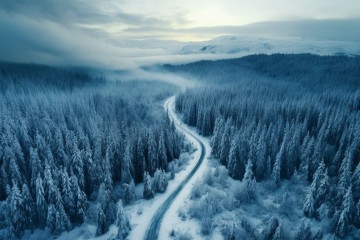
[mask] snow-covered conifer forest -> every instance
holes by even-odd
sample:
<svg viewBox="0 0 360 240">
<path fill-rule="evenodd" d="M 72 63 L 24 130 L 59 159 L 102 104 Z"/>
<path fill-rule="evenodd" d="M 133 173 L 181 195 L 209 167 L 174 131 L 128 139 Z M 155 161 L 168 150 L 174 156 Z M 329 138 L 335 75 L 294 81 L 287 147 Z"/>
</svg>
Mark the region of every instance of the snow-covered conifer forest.
<svg viewBox="0 0 360 240">
<path fill-rule="evenodd" d="M 275 55 L 255 55 L 233 60 L 203 61 L 179 66 L 165 65 L 164 69 L 185 76 L 197 77 L 203 84 L 201 88 L 188 90 L 176 96 L 176 110 L 182 114 L 184 122 L 196 128 L 200 134 L 210 137 L 211 153 L 214 159 L 213 166 L 201 182 L 194 187 L 188 212 L 189 218 L 199 219 L 203 235 L 209 235 L 216 228 L 225 239 L 329 239 L 340 238 L 359 239 L 360 235 L 360 57 L 326 56 L 322 57 L 308 54 L 292 55 L 275 54 Z M 238 181 L 229 181 L 227 175 L 231 178 Z"/>
<path fill-rule="evenodd" d="M 167 170 L 167 163 L 179 157 L 182 139 L 175 131 L 174 126 L 162 108 L 161 101 L 175 92 L 177 87 L 163 83 L 144 81 L 115 82 L 80 71 L 36 65 L 1 63 L 0 68 L 0 226 L 0 239 L 21 238 L 26 230 L 45 229 L 55 236 L 81 225 L 85 221 L 92 222 L 97 225 L 97 234 L 101 235 L 107 231 L 110 225 L 116 223 L 119 227 L 118 239 L 124 239 L 130 229 L 128 221 L 123 213 L 123 204 L 128 204 L 134 200 L 134 185 L 143 181 L 143 177 L 149 174 L 157 176 L 156 191 L 163 192 L 166 188 L 162 171 L 156 169 Z"/>
<path fill-rule="evenodd" d="M 175 76 L 197 83 L 182 91 L 179 87 L 163 81 L 121 80 L 124 75 L 119 74 L 117 80 L 95 70 L 28 64 L 0 63 L 0 239 L 46 239 L 50 238 L 113 239 L 241 239 L 359 239 L 360 232 L 360 58 L 355 56 L 320 56 L 308 54 L 282 54 L 264 55 L 258 54 L 235 59 L 197 62 L 179 65 L 159 65 L 145 70 L 165 76 Z M 178 214 L 170 217 L 165 214 L 173 210 Z"/>
</svg>

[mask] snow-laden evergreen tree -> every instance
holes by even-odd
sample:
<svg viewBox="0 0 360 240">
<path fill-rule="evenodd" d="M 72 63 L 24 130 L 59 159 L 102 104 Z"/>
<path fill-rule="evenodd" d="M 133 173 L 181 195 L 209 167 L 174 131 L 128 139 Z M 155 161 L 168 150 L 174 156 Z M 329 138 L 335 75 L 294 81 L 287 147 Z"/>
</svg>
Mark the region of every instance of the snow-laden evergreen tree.
<svg viewBox="0 0 360 240">
<path fill-rule="evenodd" d="M 61 233 L 70 229 L 70 223 L 69 218 L 67 215 L 61 202 L 59 202 L 61 201 L 57 202 L 56 207 L 55 221 L 56 221 L 55 225 L 54 234 L 57 235 L 61 234 Z"/>
<path fill-rule="evenodd" d="M 125 183 L 129 184 L 132 180 L 132 177 L 130 172 L 131 166 L 131 155 L 130 146 L 127 146 L 125 152 L 123 160 L 121 166 L 121 183 Z"/>
<path fill-rule="evenodd" d="M 310 188 L 309 192 L 306 197 L 305 202 L 303 207 L 304 215 L 310 218 L 318 217 L 317 210 L 320 206 L 328 200 L 329 188 L 329 178 L 327 174 L 327 169 L 325 169 L 325 165 L 323 161 L 321 161 L 314 175 L 312 183 L 310 186 Z"/>
<path fill-rule="evenodd" d="M 105 160 L 103 164 L 103 170 L 104 172 L 102 181 L 105 185 L 106 189 L 112 191 L 113 189 L 113 179 L 111 170 L 110 155 L 109 150 L 107 150 L 106 153 Z"/>
<path fill-rule="evenodd" d="M 76 223 L 81 224 L 83 223 L 85 219 L 86 203 L 87 200 L 86 195 L 79 187 L 77 190 L 77 206 L 76 219 Z"/>
<path fill-rule="evenodd" d="M 220 150 L 221 152 L 220 147 L 222 136 L 224 125 L 225 124 L 224 119 L 220 116 L 219 115 L 216 119 L 215 124 L 213 135 L 211 139 L 212 154 L 217 158 L 219 158 Z"/>
<path fill-rule="evenodd" d="M 338 180 L 337 195 L 338 201 L 342 202 L 341 201 L 346 193 L 348 189 L 351 184 L 351 175 L 352 161 L 352 157 L 348 150 L 341 164 L 340 171 L 339 182 Z"/>
<path fill-rule="evenodd" d="M 85 184 L 84 169 L 83 163 L 81 155 L 81 151 L 79 149 L 77 145 L 77 142 L 73 142 L 72 153 L 72 165 L 73 171 L 78 180 L 78 183 L 81 189 L 84 189 Z"/>
<path fill-rule="evenodd" d="M 328 171 L 326 168 L 321 179 L 319 187 L 317 191 L 316 202 L 317 207 L 320 207 L 321 205 L 322 204 L 329 200 L 330 194 L 330 184 L 329 180 Z"/>
<path fill-rule="evenodd" d="M 38 176 L 39 172 L 40 174 L 42 170 L 41 163 L 40 159 L 38 155 L 37 149 L 31 148 L 30 149 L 30 154 L 31 172 L 31 185 L 34 187 L 36 184 L 36 180 Z"/>
<path fill-rule="evenodd" d="M 312 239 L 312 235 L 311 228 L 309 223 L 306 219 L 302 218 L 294 235 L 292 239 L 295 240 L 305 240 Z"/>
<path fill-rule="evenodd" d="M 117 235 L 115 239 L 118 240 L 125 240 L 127 236 L 131 229 L 130 223 L 128 219 L 123 208 L 122 202 L 120 199 L 119 202 L 117 204 L 117 214 L 116 225 L 118 228 L 118 230 Z"/>
<path fill-rule="evenodd" d="M 24 205 L 24 199 L 16 182 L 14 180 L 10 195 L 8 196 L 9 200 L 10 215 L 11 233 L 16 237 L 21 237 L 23 234 L 26 227 L 26 219 Z"/>
<path fill-rule="evenodd" d="M 145 154 L 145 148 L 143 142 L 142 136 L 140 135 L 137 140 L 136 145 L 136 147 L 134 153 L 136 155 L 134 158 L 134 169 L 135 173 L 134 180 L 136 183 L 142 182 L 143 180 L 143 174 L 147 167 L 146 164 L 145 157 L 144 152 Z"/>
<path fill-rule="evenodd" d="M 355 202 L 356 200 L 360 200 L 360 162 L 359 162 L 355 169 L 355 170 L 352 176 L 352 183 L 354 191 L 353 192 Z"/>
<path fill-rule="evenodd" d="M 167 188 L 168 182 L 167 176 L 164 170 L 159 169 L 158 168 L 154 174 L 153 181 L 152 187 L 153 185 L 153 191 L 156 192 L 162 193 L 165 192 L 166 188 Z"/>
<path fill-rule="evenodd" d="M 47 211 L 48 207 L 46 202 L 44 189 L 43 186 L 43 182 L 41 177 L 39 173 L 36 181 L 36 222 L 38 227 L 42 228 L 44 227 L 46 223 Z"/>
<path fill-rule="evenodd" d="M 154 197 L 153 185 L 153 181 L 151 177 L 148 172 L 145 172 L 144 175 L 144 185 L 143 196 L 145 199 L 149 199 Z"/>
<path fill-rule="evenodd" d="M 48 206 L 46 222 L 46 226 L 51 232 L 55 232 L 54 231 L 56 227 L 56 209 L 53 203 Z"/>
<path fill-rule="evenodd" d="M 71 196 L 71 188 L 70 183 L 69 176 L 65 168 L 60 171 L 61 187 L 61 193 L 63 200 L 63 205 L 66 211 L 68 211 L 70 207 L 71 203 L 70 194 Z"/>
<path fill-rule="evenodd" d="M 106 231 L 106 217 L 103 211 L 102 207 L 100 203 L 98 203 L 97 206 L 97 225 L 96 236 L 99 236 L 105 233 Z"/>
<path fill-rule="evenodd" d="M 148 159 L 147 165 L 149 173 L 152 174 L 154 173 L 158 165 L 159 165 L 158 160 L 157 150 L 157 146 L 155 138 L 155 134 L 151 129 L 148 134 L 148 144 L 147 161 Z"/>
<path fill-rule="evenodd" d="M 238 146 L 240 138 L 239 135 L 241 133 L 236 133 L 238 134 L 235 134 L 231 142 L 230 147 L 229 153 L 228 162 L 227 168 L 229 169 L 229 175 L 233 178 L 238 180 L 241 179 L 241 178 L 244 173 L 242 173 L 240 164 L 239 153 L 239 146 Z"/>
<path fill-rule="evenodd" d="M 228 162 L 229 152 L 230 151 L 231 135 L 232 129 L 231 131 L 232 123 L 231 121 L 227 121 L 225 124 L 224 131 L 221 138 L 220 147 L 220 152 L 219 159 L 222 164 L 226 166 Z"/>
<path fill-rule="evenodd" d="M 49 164 L 47 164 L 45 165 L 44 178 L 43 183 L 46 201 L 49 202 L 50 195 L 51 191 L 49 190 L 52 189 L 54 186 L 54 184 L 52 176 L 51 168 Z"/>
<path fill-rule="evenodd" d="M 354 226 L 358 228 L 360 228 L 360 201 L 359 199 L 355 207 L 355 211 L 354 222 Z"/>
<path fill-rule="evenodd" d="M 166 170 L 167 168 L 167 157 L 165 143 L 164 137 L 164 133 L 162 132 L 161 131 L 159 138 L 158 149 L 159 167 L 161 169 Z"/>
<path fill-rule="evenodd" d="M 342 238 L 346 236 L 347 235 L 349 230 L 349 226 L 353 223 L 354 218 L 355 208 L 353 200 L 352 190 L 352 186 L 350 185 L 345 194 L 343 200 L 341 208 L 342 209 L 338 218 L 335 230 L 336 235 Z"/>
<path fill-rule="evenodd" d="M 283 153 L 283 147 L 281 147 L 280 152 L 277 154 L 273 168 L 272 175 L 272 179 L 276 185 L 277 186 L 281 185 L 280 184 L 281 178 L 281 160 Z"/>
<path fill-rule="evenodd" d="M 125 183 L 122 185 L 123 197 L 124 204 L 128 204 L 132 203 L 135 199 L 135 185 L 133 180 L 129 183 L 131 184 L 127 184 Z"/>
<path fill-rule="evenodd" d="M 281 235 L 281 224 L 277 218 L 276 217 L 272 217 L 267 223 L 267 224 L 266 228 L 262 231 L 260 239 L 263 240 L 274 239 L 275 236 Z"/>
<path fill-rule="evenodd" d="M 27 228 L 29 228 L 33 229 L 34 225 L 33 221 L 36 211 L 33 199 L 30 193 L 29 189 L 26 184 L 23 184 L 21 193 L 23 198 L 23 212 L 25 220 L 25 224 Z"/>
<path fill-rule="evenodd" d="M 263 179 L 265 176 L 267 164 L 266 148 L 265 135 L 265 131 L 263 131 L 257 143 L 256 148 L 256 157 L 257 161 L 255 173 L 257 179 Z"/>
<path fill-rule="evenodd" d="M 253 166 L 251 159 L 249 159 L 246 166 L 246 169 L 243 180 L 242 181 L 244 186 L 244 190 L 246 191 L 243 192 L 244 196 L 244 201 L 247 202 L 251 202 L 255 200 L 256 200 L 256 181 L 253 172 L 252 168 Z"/>
<path fill-rule="evenodd" d="M 316 215 L 315 199 L 314 194 L 316 194 L 313 189 L 310 189 L 310 190 L 305 199 L 305 201 L 303 207 L 303 211 L 305 216 L 310 218 L 314 218 Z"/>
<path fill-rule="evenodd" d="M 11 179 L 17 183 L 21 184 L 21 185 L 23 184 L 23 180 L 21 175 L 16 161 L 15 158 L 11 158 L 10 161 L 10 175 Z"/>
</svg>

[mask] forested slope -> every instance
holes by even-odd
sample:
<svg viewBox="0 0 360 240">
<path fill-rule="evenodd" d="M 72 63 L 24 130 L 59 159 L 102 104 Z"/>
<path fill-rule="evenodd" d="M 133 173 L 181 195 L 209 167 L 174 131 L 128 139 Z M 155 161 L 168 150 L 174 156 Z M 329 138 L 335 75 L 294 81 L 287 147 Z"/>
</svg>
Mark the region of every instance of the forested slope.
<svg viewBox="0 0 360 240">
<path fill-rule="evenodd" d="M 206 61 L 180 66 L 165 66 L 166 70 L 196 77 L 209 86 L 199 89 L 189 89 L 176 97 L 176 110 L 182 114 L 185 122 L 197 128 L 202 135 L 211 136 L 212 155 L 227 167 L 230 176 L 235 179 L 243 180 L 248 187 L 246 197 L 253 198 L 254 183 L 271 179 L 276 187 L 280 187 L 284 179 L 291 179 L 294 175 L 303 177 L 311 187 L 303 201 L 303 216 L 325 222 L 324 209 L 326 209 L 326 218 L 331 220 L 329 227 L 322 229 L 321 234 L 334 233 L 339 237 L 346 237 L 352 230 L 360 227 L 360 58 L 341 57 L 322 57 L 311 55 L 256 55 L 239 59 L 210 62 Z M 303 229 L 305 234 L 310 229 Z M 263 232 L 263 236 L 268 236 Z"/>
<path fill-rule="evenodd" d="M 105 232 L 112 223 L 121 215 L 121 206 L 117 217 L 116 203 L 120 197 L 125 205 L 133 200 L 134 185 L 143 181 L 144 171 L 153 175 L 158 168 L 166 171 L 167 162 L 179 157 L 181 140 L 175 131 L 175 127 L 163 111 L 160 101 L 177 91 L 173 86 L 162 83 L 137 81 L 121 82 L 110 82 L 100 77 L 95 77 L 85 72 L 35 65 L 26 65 L 1 63 L 0 68 L 0 81 L 1 85 L 0 106 L 0 227 L 0 238 L 7 238 L 21 237 L 26 229 L 46 228 L 55 235 L 79 225 L 85 221 L 97 223 L 99 235 Z M 86 214 L 91 202 L 98 203 L 97 216 L 93 219 Z M 122 186 L 120 192 L 113 189 L 118 185 Z"/>
</svg>

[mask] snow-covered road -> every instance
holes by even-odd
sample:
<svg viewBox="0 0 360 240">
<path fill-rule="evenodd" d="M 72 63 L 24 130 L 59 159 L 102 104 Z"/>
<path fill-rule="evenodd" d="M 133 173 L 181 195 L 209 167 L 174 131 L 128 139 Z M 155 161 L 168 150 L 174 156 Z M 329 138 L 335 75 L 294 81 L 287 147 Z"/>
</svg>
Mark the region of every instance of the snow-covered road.
<svg viewBox="0 0 360 240">
<path fill-rule="evenodd" d="M 178 218 L 177 212 L 179 208 L 189 196 L 193 184 L 202 174 L 206 170 L 207 166 L 206 162 L 210 154 L 210 146 L 208 141 L 209 140 L 198 135 L 194 129 L 189 127 L 181 121 L 176 114 L 174 108 L 175 98 L 174 96 L 167 99 L 164 104 L 164 108 L 168 112 L 169 116 L 174 123 L 177 129 L 194 145 L 197 150 L 192 154 L 193 158 L 185 170 L 178 173 L 173 181 L 170 181 L 166 193 L 157 195 L 153 200 L 148 201 L 144 200 L 140 203 L 142 210 L 142 214 L 137 214 L 134 208 L 129 212 L 133 226 L 131 233 L 130 231 L 129 239 L 149 239 L 153 240 L 158 239 L 167 239 L 171 230 L 174 229 L 174 225 Z"/>
</svg>

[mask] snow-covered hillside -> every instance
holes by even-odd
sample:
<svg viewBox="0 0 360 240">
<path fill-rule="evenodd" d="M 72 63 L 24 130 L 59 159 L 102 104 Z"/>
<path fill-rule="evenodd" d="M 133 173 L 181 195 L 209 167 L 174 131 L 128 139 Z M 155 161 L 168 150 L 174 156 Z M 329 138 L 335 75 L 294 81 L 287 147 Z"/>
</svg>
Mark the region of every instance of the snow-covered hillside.
<svg viewBox="0 0 360 240">
<path fill-rule="evenodd" d="M 219 54 L 242 55 L 247 55 L 261 53 L 271 54 L 272 53 L 312 53 L 322 55 L 336 55 L 340 54 L 351 55 L 360 55 L 360 43 L 358 42 L 333 41 L 329 40 L 325 41 L 323 39 L 303 38 L 276 38 L 252 37 L 237 35 L 229 35 L 227 36 L 222 36 L 209 41 L 189 43 L 186 44 L 176 53 L 181 54 Z"/>
</svg>

